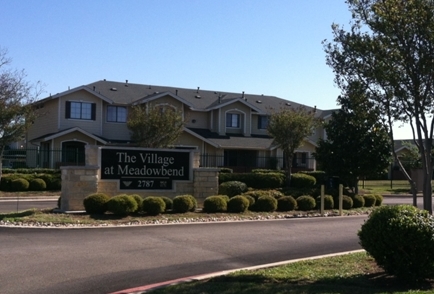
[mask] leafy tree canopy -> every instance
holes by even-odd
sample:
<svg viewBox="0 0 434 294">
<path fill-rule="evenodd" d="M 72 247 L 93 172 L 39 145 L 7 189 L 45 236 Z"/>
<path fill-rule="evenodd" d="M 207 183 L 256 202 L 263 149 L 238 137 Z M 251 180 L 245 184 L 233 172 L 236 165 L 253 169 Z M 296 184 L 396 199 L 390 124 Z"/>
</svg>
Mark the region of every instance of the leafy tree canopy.
<svg viewBox="0 0 434 294">
<path fill-rule="evenodd" d="M 0 178 L 1 176 L 1 163 L 4 149 L 12 143 L 23 140 L 29 126 L 37 115 L 31 103 L 35 102 L 41 92 L 43 87 L 38 83 L 33 85 L 26 81 L 26 74 L 23 69 L 21 72 L 10 68 L 11 59 L 7 57 L 7 50 L 0 48 Z"/>
<path fill-rule="evenodd" d="M 432 193 L 431 180 L 433 171 L 431 154 L 433 134 L 433 122 L 431 118 L 434 108 L 434 0 L 346 0 L 352 15 L 351 27 L 348 31 L 336 24 L 332 26 L 334 38 L 332 42 L 324 42 L 324 46 L 327 57 L 327 64 L 333 68 L 335 75 L 335 82 L 342 89 L 343 93 L 347 92 L 352 82 L 356 81 L 363 85 L 368 99 L 378 106 L 384 116 L 389 127 L 391 139 L 393 140 L 393 131 L 392 126 L 396 121 L 410 123 L 413 131 L 413 139 L 418 148 L 424 173 L 424 208 L 432 213 Z M 416 189 L 413 181 L 407 173 L 408 178 L 415 196 Z M 398 157 L 394 154 L 397 162 L 402 166 Z"/>
<path fill-rule="evenodd" d="M 327 135 L 327 139 L 319 141 L 315 156 L 319 163 L 321 169 L 331 176 L 337 176 L 358 195 L 358 181 L 360 177 L 367 176 L 365 177 L 374 176 L 383 173 L 390 167 L 391 159 L 391 145 L 387 130 L 381 122 L 379 118 L 379 111 L 364 95 L 363 90 L 357 87 L 361 85 L 353 85 L 353 90 L 349 96 L 339 96 L 338 101 L 341 105 L 341 109 L 333 113 L 331 119 L 324 125 Z"/>
<path fill-rule="evenodd" d="M 295 150 L 301 146 L 302 146 L 304 140 L 314 132 L 318 120 L 315 116 L 315 110 L 311 111 L 302 107 L 292 109 L 282 109 L 278 112 L 274 112 L 270 117 L 267 129 L 269 134 L 274 138 L 274 144 L 283 150 L 283 155 L 284 155 L 287 178 L 287 185 L 290 186 L 291 175 L 292 161 Z"/>
<path fill-rule="evenodd" d="M 130 110 L 127 125 L 132 133 L 132 138 L 139 146 L 149 148 L 164 148 L 169 146 L 175 142 L 182 133 L 185 124 L 182 117 L 182 114 L 169 106 L 154 106 L 151 104 L 133 106 Z"/>
</svg>

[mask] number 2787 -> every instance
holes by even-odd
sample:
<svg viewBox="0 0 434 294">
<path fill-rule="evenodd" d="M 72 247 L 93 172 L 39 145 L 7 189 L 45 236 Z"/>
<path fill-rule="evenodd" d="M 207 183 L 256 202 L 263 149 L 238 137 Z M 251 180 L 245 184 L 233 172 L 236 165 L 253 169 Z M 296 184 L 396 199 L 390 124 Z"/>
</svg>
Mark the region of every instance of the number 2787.
<svg viewBox="0 0 434 294">
<path fill-rule="evenodd" d="M 152 188 L 154 184 L 154 180 L 139 180 L 138 183 L 138 187 L 141 188 Z"/>
</svg>

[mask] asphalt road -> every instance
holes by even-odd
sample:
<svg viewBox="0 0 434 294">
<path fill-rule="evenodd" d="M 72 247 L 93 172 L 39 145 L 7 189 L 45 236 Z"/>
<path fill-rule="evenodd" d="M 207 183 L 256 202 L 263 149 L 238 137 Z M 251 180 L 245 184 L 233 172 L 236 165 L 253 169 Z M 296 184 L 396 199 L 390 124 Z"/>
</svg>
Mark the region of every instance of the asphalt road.
<svg viewBox="0 0 434 294">
<path fill-rule="evenodd" d="M 306 257 L 352 250 L 361 249 L 356 233 L 367 216 L 342 217 L 294 219 L 275 221 L 219 223 L 180 225 L 171 225 L 82 229 L 54 229 L 0 228 L 0 293 L 45 293 L 108 293 L 124 289 L 190 276 Z"/>
</svg>

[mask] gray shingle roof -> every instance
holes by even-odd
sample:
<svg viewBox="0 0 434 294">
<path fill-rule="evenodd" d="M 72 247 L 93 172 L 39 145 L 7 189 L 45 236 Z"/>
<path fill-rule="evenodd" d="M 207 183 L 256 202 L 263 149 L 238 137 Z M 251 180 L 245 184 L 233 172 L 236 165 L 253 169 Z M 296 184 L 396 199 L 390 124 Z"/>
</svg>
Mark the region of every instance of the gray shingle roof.
<svg viewBox="0 0 434 294">
<path fill-rule="evenodd" d="M 175 96 L 178 96 L 180 100 L 186 101 L 193 106 L 192 108 L 199 111 L 207 111 L 218 106 L 220 104 L 224 104 L 233 101 L 238 101 L 242 100 L 260 113 L 270 113 L 271 109 L 277 110 L 288 107 L 306 107 L 309 111 L 315 108 L 273 96 L 260 95 L 237 93 L 197 89 L 189 89 L 173 87 L 137 84 L 122 82 L 106 81 L 102 80 L 86 85 L 89 91 L 93 91 L 111 100 L 116 104 L 123 105 L 129 105 L 141 99 L 147 100 L 155 95 L 162 93 L 170 93 Z M 324 111 L 317 109 L 317 115 L 321 117 Z"/>
</svg>

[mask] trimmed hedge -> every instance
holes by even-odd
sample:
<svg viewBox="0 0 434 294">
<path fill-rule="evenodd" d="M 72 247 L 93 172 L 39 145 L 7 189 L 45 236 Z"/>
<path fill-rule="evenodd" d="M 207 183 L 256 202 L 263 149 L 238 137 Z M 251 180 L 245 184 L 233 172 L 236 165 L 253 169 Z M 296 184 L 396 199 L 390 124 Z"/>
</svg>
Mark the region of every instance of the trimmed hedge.
<svg viewBox="0 0 434 294">
<path fill-rule="evenodd" d="M 219 185 L 218 190 L 218 194 L 221 195 L 226 195 L 230 197 L 237 196 L 235 195 L 240 195 L 247 191 L 247 187 L 245 183 L 237 181 L 229 181 L 223 183 Z"/>
<path fill-rule="evenodd" d="M 219 184 L 230 181 L 239 181 L 245 183 L 249 187 L 255 189 L 274 189 L 279 188 L 283 186 L 285 182 L 285 174 L 280 172 L 276 172 L 272 173 L 219 173 Z"/>
<path fill-rule="evenodd" d="M 313 176 L 301 173 L 295 173 L 291 175 L 291 179 L 290 186 L 294 188 L 309 188 L 314 187 L 316 183 L 316 180 Z"/>
<path fill-rule="evenodd" d="M 197 202 L 195 198 L 191 195 L 179 195 L 173 198 L 173 211 L 179 213 L 183 213 L 195 211 L 197 204 Z"/>
<path fill-rule="evenodd" d="M 317 205 L 315 198 L 311 197 L 313 196 L 306 195 L 302 195 L 304 196 L 301 196 L 296 199 L 299 210 L 305 211 L 314 210 Z"/>
<path fill-rule="evenodd" d="M 313 176 L 316 180 L 316 186 L 318 187 L 324 184 L 325 184 L 327 177 L 325 172 L 323 171 L 301 171 L 297 173 L 299 173 L 308 175 Z"/>
<path fill-rule="evenodd" d="M 280 211 L 291 211 L 296 209 L 297 207 L 297 201 L 291 196 L 284 196 L 277 199 L 277 210 Z"/>
<path fill-rule="evenodd" d="M 11 181 L 11 191 L 27 191 L 29 188 L 29 181 L 23 178 L 19 178 Z"/>
<path fill-rule="evenodd" d="M 329 210 L 334 208 L 334 200 L 332 196 L 330 195 L 324 195 L 324 209 L 328 209 Z M 321 209 L 321 196 L 317 196 L 316 201 L 316 207 L 317 209 Z"/>
<path fill-rule="evenodd" d="M 205 199 L 203 205 L 203 212 L 210 213 L 223 212 L 227 211 L 227 202 L 228 204 L 227 198 L 224 197 L 226 196 L 220 196 L 216 195 L 214 196 L 210 196 Z"/>
<path fill-rule="evenodd" d="M 156 196 L 149 196 L 145 198 L 144 198 L 142 202 L 142 210 L 148 214 L 149 215 L 158 215 L 166 211 L 166 204 L 164 200 L 160 197 Z"/>
<path fill-rule="evenodd" d="M 231 198 L 227 204 L 227 208 L 228 212 L 237 213 L 242 213 L 246 211 L 248 209 L 249 205 L 249 201 L 246 197 L 239 195 L 241 196 L 236 196 Z"/>
<path fill-rule="evenodd" d="M 255 201 L 254 209 L 255 211 L 264 212 L 272 212 L 276 210 L 277 209 L 278 201 L 274 197 L 270 196 L 263 196 L 259 198 L 258 198 L 256 202 Z"/>
<path fill-rule="evenodd" d="M 375 259 L 376 263 L 388 273 L 394 275 L 400 280 L 408 281 L 412 283 L 434 277 L 434 219 L 427 211 L 418 209 L 410 205 L 399 205 L 395 206 L 383 206 L 376 209 L 370 214 L 369 218 L 362 226 L 358 234 L 361 246 Z"/>
<path fill-rule="evenodd" d="M 134 212 L 138 209 L 136 200 L 131 196 L 126 194 L 122 194 L 112 197 L 107 203 L 107 211 L 108 211 L 116 215 L 125 216 Z"/>
<path fill-rule="evenodd" d="M 110 199 L 111 198 L 107 195 L 103 193 L 94 193 L 84 198 L 83 203 L 85 210 L 88 214 L 104 214 L 107 210 L 107 203 Z M 59 204 L 60 202 L 60 196 L 59 198 Z"/>
</svg>

